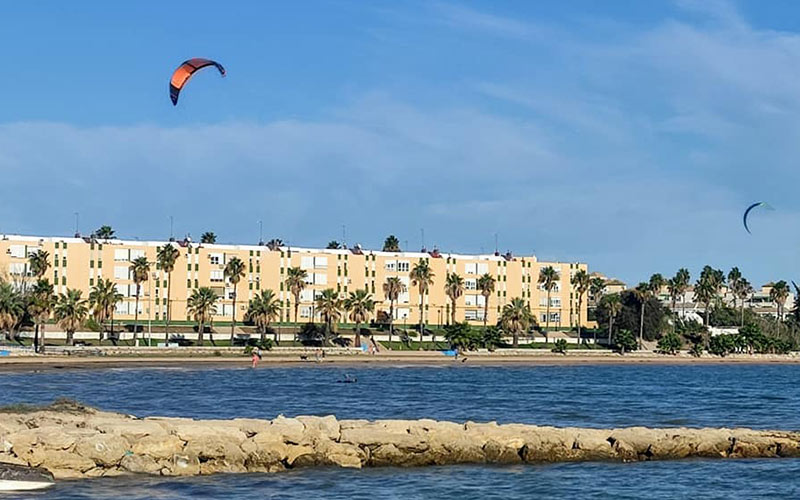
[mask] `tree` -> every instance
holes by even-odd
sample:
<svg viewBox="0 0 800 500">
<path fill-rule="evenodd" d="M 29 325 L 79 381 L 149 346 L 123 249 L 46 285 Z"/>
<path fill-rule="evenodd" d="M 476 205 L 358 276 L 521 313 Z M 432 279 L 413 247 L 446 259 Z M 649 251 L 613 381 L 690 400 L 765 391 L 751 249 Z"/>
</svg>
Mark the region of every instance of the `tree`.
<svg viewBox="0 0 800 500">
<path fill-rule="evenodd" d="M 341 244 L 337 241 L 335 240 L 329 241 L 326 247 L 328 249 L 340 249 L 342 248 Z"/>
<path fill-rule="evenodd" d="M 204 244 L 215 244 L 217 240 L 217 237 L 215 233 L 210 231 L 206 231 L 208 232 L 204 232 L 201 236 L 201 243 Z"/>
<path fill-rule="evenodd" d="M 45 325 L 51 314 L 54 302 L 54 292 L 53 285 L 46 279 L 38 279 L 32 291 L 28 307 L 28 311 L 35 324 L 34 348 L 38 352 L 40 347 L 44 346 Z"/>
<path fill-rule="evenodd" d="M 444 336 L 451 348 L 456 349 L 472 350 L 479 347 L 483 340 L 480 335 L 473 331 L 469 323 L 465 321 L 462 324 L 457 322 L 444 326 Z"/>
<path fill-rule="evenodd" d="M 615 338 L 615 342 L 614 346 L 617 351 L 624 355 L 626 351 L 627 352 L 632 351 L 637 349 L 637 342 L 635 337 L 629 330 L 625 329 L 621 329 Z"/>
<path fill-rule="evenodd" d="M 266 335 L 271 323 L 280 316 L 282 304 L 276 295 L 272 290 L 266 289 L 251 299 L 250 299 L 246 316 L 255 323 L 259 331 L 262 344 L 266 341 Z M 277 331 L 274 338 L 276 345 L 279 341 Z"/>
<path fill-rule="evenodd" d="M 747 279 L 742 278 L 738 283 L 734 292 L 740 301 L 740 315 L 741 319 L 740 326 L 744 326 L 744 309 L 745 303 L 754 291 L 752 286 Z"/>
<path fill-rule="evenodd" d="M 232 302 L 232 320 L 230 334 L 230 344 L 233 345 L 234 339 L 234 333 L 236 322 L 236 310 L 237 290 L 238 284 L 245 275 L 245 265 L 242 260 L 237 257 L 232 257 L 226 264 L 224 270 L 224 275 L 229 281 L 233 287 Z"/>
<path fill-rule="evenodd" d="M 705 326 L 709 327 L 709 317 L 711 304 L 717 300 L 720 291 L 725 279 L 724 273 L 720 270 L 713 269 L 709 266 L 705 266 L 702 271 L 695 286 L 695 298 L 705 305 Z"/>
<path fill-rule="evenodd" d="M 680 337 L 674 332 L 670 332 L 662 337 L 657 344 L 657 349 L 662 353 L 667 354 L 674 355 L 678 353 L 682 345 Z"/>
<path fill-rule="evenodd" d="M 495 291 L 495 278 L 487 273 L 479 277 L 476 284 L 477 289 L 479 290 L 484 298 L 484 308 L 483 323 L 484 331 L 487 327 L 489 300 L 492 295 Z"/>
<path fill-rule="evenodd" d="M 171 275 L 176 263 L 179 253 L 178 249 L 169 243 L 157 249 L 157 262 L 158 266 L 163 272 L 167 273 L 167 306 L 165 315 L 166 325 L 165 329 L 166 339 L 169 340 L 169 329 L 171 317 Z"/>
<path fill-rule="evenodd" d="M 0 331 L 5 330 L 7 338 L 12 341 L 17 339 L 14 333 L 14 329 L 21 319 L 24 313 L 24 308 L 21 295 L 15 290 L 12 284 L 4 281 L 0 281 Z"/>
<path fill-rule="evenodd" d="M 427 259 L 420 259 L 412 268 L 409 276 L 413 285 L 418 287 L 419 293 L 419 323 L 420 339 L 422 339 L 424 332 L 424 317 L 425 297 L 431 285 L 433 284 L 435 275 L 430 267 Z M 432 341 L 435 347 L 435 333 Z"/>
<path fill-rule="evenodd" d="M 451 302 L 451 312 L 450 324 L 456 324 L 456 316 L 457 300 L 463 295 L 464 289 L 464 279 L 456 273 L 448 273 L 446 277 L 445 288 L 445 292 Z"/>
<path fill-rule="evenodd" d="M 781 280 L 773 284 L 769 294 L 770 300 L 776 304 L 778 321 L 783 321 L 784 315 L 785 303 L 790 292 L 788 285 L 785 280 Z"/>
<path fill-rule="evenodd" d="M 133 336 L 134 344 L 135 346 L 138 339 L 138 321 L 140 296 L 142 283 L 149 281 L 150 265 L 145 256 L 141 256 L 133 260 L 130 265 L 130 271 L 133 281 L 136 286 L 135 311 L 135 315 L 133 329 Z"/>
<path fill-rule="evenodd" d="M 651 288 L 649 283 L 641 282 L 634 290 L 634 294 L 640 305 L 640 313 L 639 334 L 638 345 L 641 350 L 643 346 L 644 316 L 645 312 L 645 306 L 648 298 L 651 294 Z"/>
<path fill-rule="evenodd" d="M 115 232 L 110 225 L 103 225 L 92 234 L 95 239 L 104 240 L 116 239 Z"/>
<path fill-rule="evenodd" d="M 39 281 L 43 278 L 50 266 L 49 253 L 43 250 L 38 250 L 28 256 L 29 269 L 31 274 Z"/>
<path fill-rule="evenodd" d="M 647 292 L 645 297 L 637 296 L 636 290 L 632 289 L 604 297 L 596 311 L 596 316 L 598 323 L 607 325 L 610 323 L 608 298 L 616 294 L 622 304 L 613 320 L 613 335 L 615 336 L 620 330 L 625 329 L 631 331 L 636 336 L 643 325 L 643 340 L 650 341 L 658 340 L 667 325 L 667 310 L 658 300 Z M 645 310 L 644 321 L 642 326 L 641 303 L 643 297 L 645 301 Z M 611 345 L 615 345 L 612 340 Z"/>
<path fill-rule="evenodd" d="M 547 266 L 540 270 L 538 281 L 542 288 L 547 292 L 546 315 L 545 340 L 546 344 L 548 341 L 548 334 L 550 319 L 550 303 L 551 293 L 557 286 L 560 279 L 559 273 L 551 266 Z"/>
<path fill-rule="evenodd" d="M 67 345 L 74 345 L 74 334 L 81 326 L 87 317 L 88 311 L 86 300 L 82 299 L 82 291 L 75 289 L 67 289 L 66 293 L 59 295 L 54 306 L 54 318 L 60 328 L 66 332 L 66 341 Z"/>
<path fill-rule="evenodd" d="M 43 278 L 50 266 L 49 253 L 43 250 L 39 250 L 29 255 L 28 260 L 30 273 L 37 279 L 37 285 L 40 287 L 38 293 L 34 292 L 32 302 L 33 308 L 37 311 L 39 315 L 47 314 L 43 322 L 35 321 L 34 349 L 38 352 L 40 344 L 44 346 L 43 331 L 41 334 L 42 337 L 40 341 L 40 328 L 44 328 L 44 324 L 52 307 L 52 302 L 53 288 L 50 284 L 49 289 L 43 285 L 47 282 Z M 38 314 L 31 314 L 35 319 Z"/>
<path fill-rule="evenodd" d="M 607 343 L 609 347 L 613 345 L 612 341 L 613 337 L 612 333 L 614 321 L 616 317 L 622 309 L 623 305 L 619 294 L 612 294 L 607 296 L 606 296 L 601 300 L 601 304 L 605 303 L 605 307 L 607 308 L 608 312 L 609 325 L 608 332 Z"/>
<path fill-rule="evenodd" d="M 500 320 L 501 325 L 504 330 L 511 333 L 513 338 L 513 347 L 519 347 L 519 333 L 527 332 L 530 327 L 535 324 L 535 319 L 532 314 L 528 305 L 522 298 L 517 297 L 513 299 L 503 307 Z"/>
<path fill-rule="evenodd" d="M 218 297 L 214 290 L 208 287 L 201 287 L 193 290 L 187 302 L 187 313 L 197 323 L 198 329 L 198 345 L 202 346 L 204 341 L 204 334 L 206 325 L 213 323 L 213 317 L 217 311 L 216 304 Z"/>
<path fill-rule="evenodd" d="M 401 251 L 398 238 L 393 235 L 389 235 L 385 240 L 383 246 L 383 251 L 390 252 L 399 252 Z"/>
<path fill-rule="evenodd" d="M 287 269 L 287 274 L 285 280 L 286 287 L 294 297 L 294 309 L 295 323 L 298 323 L 298 316 L 300 295 L 306 284 L 305 280 L 306 280 L 308 276 L 307 272 L 299 267 L 292 267 Z"/>
<path fill-rule="evenodd" d="M 729 272 L 727 276 L 727 281 L 733 295 L 734 302 L 733 305 L 734 309 L 736 309 L 738 296 L 737 298 L 736 290 L 739 284 L 742 279 L 742 275 L 738 267 L 733 267 Z"/>
<path fill-rule="evenodd" d="M 335 330 L 335 324 L 340 320 L 343 303 L 334 289 L 329 288 L 322 291 L 315 301 L 315 306 L 321 317 L 324 321 L 326 326 L 325 339 L 325 343 L 329 345 Z"/>
<path fill-rule="evenodd" d="M 267 247 L 274 251 L 278 249 L 283 246 L 284 246 L 284 244 L 282 240 L 278 238 L 274 238 L 269 240 L 266 244 Z"/>
<path fill-rule="evenodd" d="M 596 276 L 591 278 L 589 287 L 589 291 L 595 302 L 595 306 L 599 303 L 603 296 L 605 292 L 606 288 L 606 280 L 598 276 Z"/>
<path fill-rule="evenodd" d="M 399 298 L 399 295 L 406 292 L 406 287 L 399 277 L 388 277 L 383 285 L 383 292 L 385 297 L 390 301 L 389 318 L 389 343 L 391 344 L 393 332 L 394 314 L 394 306 Z"/>
<path fill-rule="evenodd" d="M 110 334 L 113 339 L 114 333 L 113 323 L 114 317 L 114 312 L 117 303 L 123 299 L 123 296 L 117 291 L 116 286 L 110 279 L 104 279 L 100 278 L 92 289 L 89 295 L 89 300 L 92 310 L 92 315 L 101 327 L 109 320 L 111 321 Z M 102 328 L 101 330 L 100 341 L 102 341 Z"/>
<path fill-rule="evenodd" d="M 355 322 L 355 331 L 354 346 L 361 348 L 361 324 L 368 322 L 370 316 L 374 310 L 375 306 L 375 302 L 366 289 L 360 289 L 350 293 L 343 303 L 344 309 L 350 313 L 350 320 Z"/>
<path fill-rule="evenodd" d="M 591 281 L 590 277 L 586 271 L 580 268 L 572 277 L 571 282 L 577 295 L 578 309 L 577 331 L 579 341 L 581 338 L 581 313 L 584 295 L 586 294 L 591 285 Z M 595 330 L 594 341 L 596 344 L 597 338 L 596 331 Z"/>
<path fill-rule="evenodd" d="M 678 293 L 679 293 L 682 307 L 682 312 L 681 317 L 685 317 L 685 295 L 687 290 L 688 290 L 691 279 L 690 272 L 685 268 L 680 268 L 677 272 L 674 278 Z"/>
</svg>

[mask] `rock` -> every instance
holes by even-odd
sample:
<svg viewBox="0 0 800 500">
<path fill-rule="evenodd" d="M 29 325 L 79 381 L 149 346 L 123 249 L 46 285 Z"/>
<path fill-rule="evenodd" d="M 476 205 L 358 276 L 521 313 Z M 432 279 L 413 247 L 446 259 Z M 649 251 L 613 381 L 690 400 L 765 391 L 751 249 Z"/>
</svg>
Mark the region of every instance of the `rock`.
<svg viewBox="0 0 800 500">
<path fill-rule="evenodd" d="M 198 457 L 186 454 L 175 454 L 171 462 L 166 470 L 167 475 L 185 476 L 198 475 L 200 474 L 200 463 Z M 162 468 L 162 474 L 166 471 Z"/>
<path fill-rule="evenodd" d="M 132 446 L 132 450 L 135 455 L 147 455 L 155 459 L 170 459 L 175 455 L 179 453 L 183 450 L 184 442 L 176 436 L 170 435 L 162 436 L 147 436 L 136 441 Z"/>
<path fill-rule="evenodd" d="M 61 471 L 62 477 L 65 475 L 65 471 L 71 471 L 77 474 L 85 472 L 97 466 L 93 460 L 71 452 L 59 450 L 45 450 L 37 447 L 29 460 L 30 465 L 41 466 L 51 471 L 58 479 L 59 475 L 55 471 Z M 71 478 L 73 474 L 69 474 Z"/>
<path fill-rule="evenodd" d="M 284 417 L 282 415 L 272 420 L 269 432 L 273 433 L 282 437 L 285 442 L 290 443 L 299 444 L 304 440 L 305 434 L 305 426 L 300 420 Z"/>
<path fill-rule="evenodd" d="M 337 441 L 340 439 L 340 427 L 338 422 L 334 416 L 330 415 L 325 417 L 307 416 L 296 417 L 305 427 L 305 435 L 306 439 L 310 438 Z"/>
<path fill-rule="evenodd" d="M 127 454 L 120 460 L 120 468 L 127 472 L 139 474 L 158 474 L 162 466 L 152 457 L 145 455 Z"/>
<path fill-rule="evenodd" d="M 120 436 L 124 438 L 129 442 L 133 443 L 147 436 L 166 436 L 167 432 L 163 427 L 155 422 L 147 421 L 130 421 L 126 422 L 104 422 L 96 426 L 96 429 L 105 434 L 112 434 Z"/>
<path fill-rule="evenodd" d="M 81 439 L 76 443 L 75 450 L 77 454 L 88 459 L 100 465 L 114 465 L 118 463 L 128 450 L 129 446 L 128 442 L 120 436 L 105 434 L 98 434 L 94 436 Z"/>
</svg>

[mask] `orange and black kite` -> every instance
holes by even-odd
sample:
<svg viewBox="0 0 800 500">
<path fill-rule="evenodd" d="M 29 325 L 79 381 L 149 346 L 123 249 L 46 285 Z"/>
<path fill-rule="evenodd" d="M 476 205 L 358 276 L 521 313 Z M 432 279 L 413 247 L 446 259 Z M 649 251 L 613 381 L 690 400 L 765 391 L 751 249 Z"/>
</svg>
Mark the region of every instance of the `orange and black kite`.
<svg viewBox="0 0 800 500">
<path fill-rule="evenodd" d="M 209 66 L 214 66 L 219 70 L 220 74 L 224 77 L 226 73 L 222 65 L 212 60 L 201 58 L 193 58 L 182 63 L 173 73 L 170 82 L 170 95 L 173 105 L 177 105 L 178 99 L 180 92 L 184 86 L 196 71 Z"/>
</svg>

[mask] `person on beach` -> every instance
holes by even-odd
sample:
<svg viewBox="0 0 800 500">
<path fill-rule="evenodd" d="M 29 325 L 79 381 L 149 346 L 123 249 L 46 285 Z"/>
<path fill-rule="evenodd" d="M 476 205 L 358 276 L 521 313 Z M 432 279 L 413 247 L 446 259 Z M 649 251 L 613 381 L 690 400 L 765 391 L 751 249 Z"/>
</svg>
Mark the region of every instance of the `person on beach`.
<svg viewBox="0 0 800 500">
<path fill-rule="evenodd" d="M 262 358 L 259 347 L 255 347 L 252 351 L 252 368 L 256 368 L 258 364 L 258 363 Z"/>
</svg>

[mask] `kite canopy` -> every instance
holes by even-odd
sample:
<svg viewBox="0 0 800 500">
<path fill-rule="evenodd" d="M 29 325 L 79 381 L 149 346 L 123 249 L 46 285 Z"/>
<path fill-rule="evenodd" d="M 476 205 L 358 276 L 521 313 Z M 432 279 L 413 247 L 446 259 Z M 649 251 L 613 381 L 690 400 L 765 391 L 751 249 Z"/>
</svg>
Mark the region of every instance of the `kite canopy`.
<svg viewBox="0 0 800 500">
<path fill-rule="evenodd" d="M 214 66 L 219 70 L 220 74 L 224 77 L 226 73 L 222 65 L 212 60 L 201 58 L 193 58 L 182 63 L 173 73 L 170 82 L 170 95 L 173 105 L 177 105 L 178 99 L 180 92 L 184 86 L 193 75 L 197 71 L 209 66 Z"/>
<path fill-rule="evenodd" d="M 772 210 L 772 207 L 765 202 L 756 202 L 749 206 L 745 211 L 743 217 L 743 223 L 746 230 L 748 234 L 752 234 L 748 226 L 748 217 L 750 212 L 754 209 L 758 207 L 762 207 L 769 210 Z"/>
</svg>

